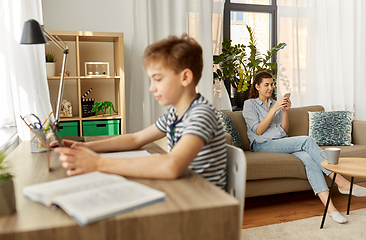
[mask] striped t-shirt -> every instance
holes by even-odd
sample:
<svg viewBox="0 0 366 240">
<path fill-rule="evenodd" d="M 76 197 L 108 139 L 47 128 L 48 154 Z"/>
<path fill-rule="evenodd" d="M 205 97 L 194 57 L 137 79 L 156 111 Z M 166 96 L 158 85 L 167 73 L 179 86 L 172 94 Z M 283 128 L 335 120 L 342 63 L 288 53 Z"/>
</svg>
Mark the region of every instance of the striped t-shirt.
<svg viewBox="0 0 366 240">
<path fill-rule="evenodd" d="M 196 158 L 190 163 L 189 168 L 193 170 L 214 184 L 224 189 L 226 185 L 226 142 L 223 125 L 222 125 L 221 120 L 214 107 L 198 93 L 197 96 L 192 102 L 188 110 L 184 113 L 183 117 L 178 120 L 178 115 L 175 108 L 172 106 L 167 111 L 155 124 L 159 130 L 167 134 L 168 148 L 170 153 L 170 151 L 183 135 L 192 134 L 200 137 L 205 141 L 205 145 L 198 154 Z"/>
</svg>

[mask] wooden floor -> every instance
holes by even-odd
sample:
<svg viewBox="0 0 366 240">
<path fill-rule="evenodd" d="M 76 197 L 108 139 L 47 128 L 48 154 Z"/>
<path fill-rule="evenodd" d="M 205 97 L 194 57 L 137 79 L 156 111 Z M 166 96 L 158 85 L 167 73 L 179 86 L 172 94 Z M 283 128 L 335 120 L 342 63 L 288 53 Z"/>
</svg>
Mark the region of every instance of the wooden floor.
<svg viewBox="0 0 366 240">
<path fill-rule="evenodd" d="M 273 224 L 303 219 L 315 216 L 322 216 L 325 208 L 318 197 L 314 195 L 313 191 L 302 192 L 274 195 L 261 197 L 249 198 L 245 199 L 245 204 L 243 222 L 243 229 L 256 227 Z M 335 188 L 332 194 L 332 200 L 339 212 L 347 211 L 348 195 L 340 194 L 336 188 Z M 366 208 L 366 197 L 356 197 L 352 196 L 350 211 L 363 208 Z M 356 184 L 366 187 L 366 182 Z"/>
</svg>

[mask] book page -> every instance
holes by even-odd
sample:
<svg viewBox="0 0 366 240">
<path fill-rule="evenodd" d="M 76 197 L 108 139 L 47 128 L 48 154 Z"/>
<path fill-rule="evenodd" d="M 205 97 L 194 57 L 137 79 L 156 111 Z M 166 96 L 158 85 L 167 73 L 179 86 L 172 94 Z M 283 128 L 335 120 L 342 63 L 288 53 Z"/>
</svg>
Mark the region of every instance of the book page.
<svg viewBox="0 0 366 240">
<path fill-rule="evenodd" d="M 23 194 L 27 197 L 33 200 L 41 203 L 47 206 L 51 206 L 54 198 L 61 195 L 66 195 L 71 194 L 89 189 L 93 189 L 97 188 L 114 183 L 128 180 L 123 177 L 118 175 L 102 173 L 98 171 L 84 174 L 48 182 L 25 187 L 23 189 Z"/>
<path fill-rule="evenodd" d="M 54 202 L 61 207 L 64 211 L 75 219 L 80 225 L 84 225 L 88 223 L 97 221 L 120 213 L 132 210 L 136 208 L 157 202 L 165 199 L 165 193 L 136 182 L 130 181 L 125 181 L 106 186 L 96 189 L 91 189 L 79 192 L 72 195 L 60 196 L 55 198 Z"/>
</svg>

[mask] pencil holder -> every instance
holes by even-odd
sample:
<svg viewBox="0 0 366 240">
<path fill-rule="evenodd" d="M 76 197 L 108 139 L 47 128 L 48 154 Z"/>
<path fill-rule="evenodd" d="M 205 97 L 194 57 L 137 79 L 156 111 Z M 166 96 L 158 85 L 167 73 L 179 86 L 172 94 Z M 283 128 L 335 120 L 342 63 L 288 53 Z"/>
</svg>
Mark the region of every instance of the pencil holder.
<svg viewBox="0 0 366 240">
<path fill-rule="evenodd" d="M 31 152 L 34 153 L 43 152 L 47 151 L 47 147 L 45 133 L 48 130 L 36 129 L 31 129 L 30 132 L 30 142 Z"/>
</svg>

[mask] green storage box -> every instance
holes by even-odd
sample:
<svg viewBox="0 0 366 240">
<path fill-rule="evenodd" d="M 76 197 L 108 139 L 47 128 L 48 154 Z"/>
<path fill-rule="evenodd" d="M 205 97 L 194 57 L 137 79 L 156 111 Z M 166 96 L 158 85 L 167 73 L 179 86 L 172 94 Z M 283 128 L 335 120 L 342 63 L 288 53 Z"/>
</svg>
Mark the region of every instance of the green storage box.
<svg viewBox="0 0 366 240">
<path fill-rule="evenodd" d="M 83 121 L 83 136 L 91 136 L 112 135 L 119 135 L 120 133 L 120 120 L 116 119 L 117 120 L 109 120 L 89 121 Z"/>
<path fill-rule="evenodd" d="M 79 136 L 79 131 L 78 122 L 76 121 L 72 121 L 68 122 L 60 122 L 59 129 L 59 133 L 61 137 L 68 136 Z"/>
</svg>

